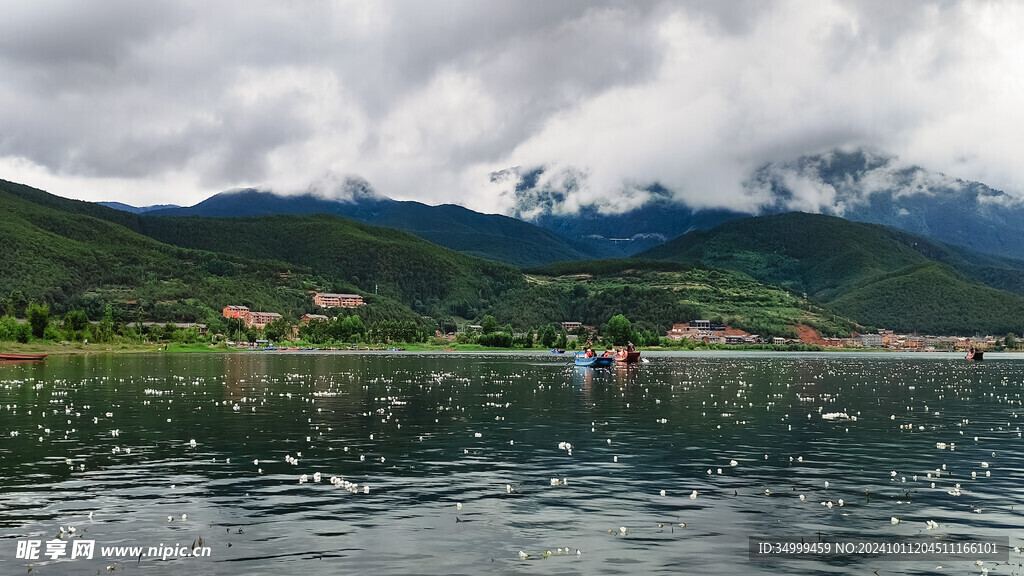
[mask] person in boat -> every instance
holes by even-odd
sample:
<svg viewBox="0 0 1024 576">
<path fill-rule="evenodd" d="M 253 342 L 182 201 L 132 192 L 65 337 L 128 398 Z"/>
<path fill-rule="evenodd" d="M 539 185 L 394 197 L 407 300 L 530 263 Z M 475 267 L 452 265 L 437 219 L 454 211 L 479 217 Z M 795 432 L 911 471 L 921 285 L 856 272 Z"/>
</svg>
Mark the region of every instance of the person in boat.
<svg viewBox="0 0 1024 576">
<path fill-rule="evenodd" d="M 587 358 L 591 358 L 595 356 L 595 354 L 593 350 L 590 346 L 587 346 L 585 353 L 585 357 Z"/>
<path fill-rule="evenodd" d="M 616 352 L 615 352 L 614 348 L 609 348 L 611 349 L 606 349 L 603 354 L 603 357 L 610 357 L 614 356 Z"/>
<path fill-rule="evenodd" d="M 633 342 L 629 341 L 626 348 L 627 352 L 630 353 L 635 352 L 635 348 Z"/>
</svg>

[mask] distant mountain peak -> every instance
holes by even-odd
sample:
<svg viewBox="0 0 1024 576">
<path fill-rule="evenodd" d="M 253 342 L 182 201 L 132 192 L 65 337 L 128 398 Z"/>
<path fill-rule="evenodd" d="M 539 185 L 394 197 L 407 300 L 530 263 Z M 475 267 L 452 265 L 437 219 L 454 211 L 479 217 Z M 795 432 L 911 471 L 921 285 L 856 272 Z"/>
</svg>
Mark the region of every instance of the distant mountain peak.
<svg viewBox="0 0 1024 576">
<path fill-rule="evenodd" d="M 880 193 L 897 198 L 912 196 L 962 193 L 969 183 L 942 173 L 929 171 L 919 166 L 901 163 L 894 155 L 867 148 L 847 150 L 836 149 L 825 153 L 805 156 L 792 161 L 766 164 L 756 170 L 744 185 L 751 196 L 763 199 L 757 212 L 770 213 L 795 210 L 843 216 L 850 210 L 874 202 L 873 195 Z M 986 195 L 1012 200 L 1008 195 L 986 188 Z"/>
<path fill-rule="evenodd" d="M 672 192 L 659 184 L 636 184 L 624 183 L 618 193 L 612 196 L 593 194 L 587 185 L 589 175 L 586 171 L 570 168 L 551 170 L 545 167 L 524 168 L 517 166 L 491 173 L 491 183 L 510 183 L 514 185 L 501 194 L 511 201 L 511 215 L 522 220 L 535 221 L 544 216 L 560 216 L 571 217 L 576 214 L 586 217 L 598 212 L 606 214 L 623 214 L 652 204 L 672 202 Z"/>
<path fill-rule="evenodd" d="M 179 206 L 171 204 L 152 205 L 139 207 L 134 206 L 119 202 L 98 202 L 97 204 L 118 210 L 137 214 L 141 214 L 158 210 L 178 208 Z"/>
<path fill-rule="evenodd" d="M 328 172 L 319 179 L 311 183 L 305 193 L 318 198 L 352 204 L 369 201 L 388 201 L 388 198 L 377 193 L 369 182 L 361 177 L 353 175 L 342 175 L 332 172 Z"/>
</svg>

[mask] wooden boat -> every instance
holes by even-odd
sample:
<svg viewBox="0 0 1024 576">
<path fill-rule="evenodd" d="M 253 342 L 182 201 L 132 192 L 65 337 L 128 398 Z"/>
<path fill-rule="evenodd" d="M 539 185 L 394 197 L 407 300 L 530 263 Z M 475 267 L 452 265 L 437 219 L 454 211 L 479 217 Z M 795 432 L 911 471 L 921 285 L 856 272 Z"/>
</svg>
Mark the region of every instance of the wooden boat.
<svg viewBox="0 0 1024 576">
<path fill-rule="evenodd" d="M 49 354 L 22 354 L 4 353 L 0 353 L 0 360 L 9 361 L 37 361 L 45 359 Z"/>
<path fill-rule="evenodd" d="M 615 354 L 615 358 L 616 362 L 625 363 L 638 363 L 640 356 L 640 351 L 634 351 L 630 352 L 624 349 Z"/>
<path fill-rule="evenodd" d="M 983 350 L 975 350 L 970 352 L 966 355 L 966 359 L 974 361 L 983 361 Z"/>
<path fill-rule="evenodd" d="M 575 365 L 583 367 L 607 367 L 612 365 L 615 359 L 614 356 L 603 356 L 587 357 L 582 353 L 575 353 Z"/>
</svg>

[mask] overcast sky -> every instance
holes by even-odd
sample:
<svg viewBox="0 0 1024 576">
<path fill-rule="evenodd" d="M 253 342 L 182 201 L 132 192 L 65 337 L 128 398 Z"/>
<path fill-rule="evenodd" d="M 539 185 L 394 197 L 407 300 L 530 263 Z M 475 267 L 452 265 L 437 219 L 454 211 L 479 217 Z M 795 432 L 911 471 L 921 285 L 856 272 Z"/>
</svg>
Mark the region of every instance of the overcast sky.
<svg viewBox="0 0 1024 576">
<path fill-rule="evenodd" d="M 915 164 L 1023 196 L 1024 74 L 1024 2 L 758 0 L 714 2 L 474 1 L 187 2 L 0 0 L 0 176 L 69 197 L 145 204 L 192 204 L 223 190 L 254 185 L 290 193 L 357 175 L 383 195 L 432 203 L 453 202 L 486 212 L 509 211 L 511 179 L 490 178 L 501 169 L 545 167 L 549 186 L 567 174 L 580 174 L 580 200 L 637 196 L 631 191 L 657 181 L 691 204 L 741 207 L 749 200 L 742 185 L 756 166 L 840 147 L 869 146 Z"/>
</svg>

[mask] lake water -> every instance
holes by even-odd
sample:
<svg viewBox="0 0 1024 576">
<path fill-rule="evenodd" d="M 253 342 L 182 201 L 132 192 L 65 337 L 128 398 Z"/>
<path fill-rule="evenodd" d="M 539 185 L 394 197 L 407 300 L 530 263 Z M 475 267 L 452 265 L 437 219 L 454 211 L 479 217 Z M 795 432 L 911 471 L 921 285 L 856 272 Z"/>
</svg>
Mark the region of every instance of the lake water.
<svg viewBox="0 0 1024 576">
<path fill-rule="evenodd" d="M 0 573 L 7 574 L 136 574 L 740 574 L 901 574 L 964 573 L 1020 574 L 1021 555 L 1009 550 L 1010 565 L 966 559 L 893 561 L 872 557 L 763 561 L 748 556 L 748 538 L 1001 538 L 1012 547 L 1024 544 L 1024 454 L 1020 420 L 1024 357 L 991 355 L 977 365 L 945 354 L 643 354 L 650 361 L 634 367 L 597 370 L 566 366 L 566 358 L 547 354 L 262 353 L 49 357 L 44 364 L 0 364 Z M 208 546 L 207 558 L 102 557 L 101 546 L 184 547 Z M 74 542 L 95 541 L 94 558 L 69 558 Z M 63 529 L 66 555 L 50 560 L 46 547 Z M 41 542 L 39 559 L 18 558 L 32 540 Z"/>
</svg>

